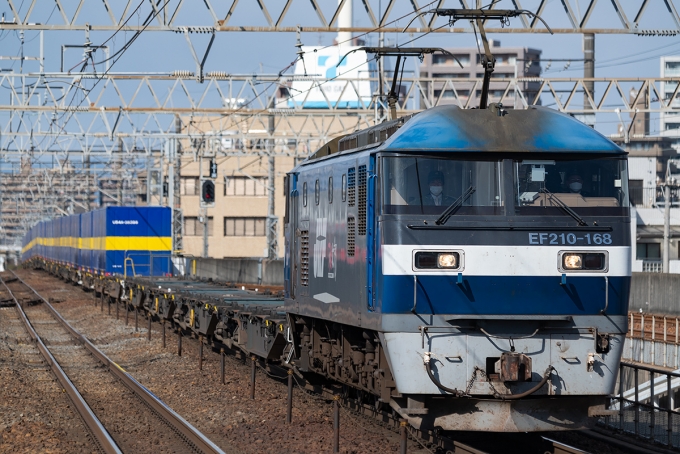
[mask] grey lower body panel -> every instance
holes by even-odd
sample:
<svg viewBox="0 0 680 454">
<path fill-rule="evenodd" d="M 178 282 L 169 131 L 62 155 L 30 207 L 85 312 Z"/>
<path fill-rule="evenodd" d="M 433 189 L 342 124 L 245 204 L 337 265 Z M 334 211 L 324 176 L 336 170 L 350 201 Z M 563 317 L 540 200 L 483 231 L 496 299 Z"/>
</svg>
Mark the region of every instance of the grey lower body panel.
<svg viewBox="0 0 680 454">
<path fill-rule="evenodd" d="M 510 401 L 503 401 L 496 399 L 487 399 L 444 397 L 435 397 L 426 399 L 427 414 L 409 414 L 406 406 L 407 398 L 391 400 L 391 406 L 415 427 L 424 431 L 438 427 L 443 430 L 462 431 L 515 432 L 577 430 L 588 428 L 595 423 L 595 418 L 588 418 L 589 409 L 603 404 L 606 398 L 597 396 L 581 396 L 577 397 L 547 397 Z"/>
</svg>

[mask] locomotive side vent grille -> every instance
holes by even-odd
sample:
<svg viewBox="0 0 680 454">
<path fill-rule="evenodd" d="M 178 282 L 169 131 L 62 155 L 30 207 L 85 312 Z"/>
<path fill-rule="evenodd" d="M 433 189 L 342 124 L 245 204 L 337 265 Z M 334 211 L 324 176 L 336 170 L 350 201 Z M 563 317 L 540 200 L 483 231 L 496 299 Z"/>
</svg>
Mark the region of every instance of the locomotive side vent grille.
<svg viewBox="0 0 680 454">
<path fill-rule="evenodd" d="M 309 230 L 304 230 L 300 232 L 300 256 L 301 260 L 300 267 L 300 282 L 302 286 L 309 286 Z"/>
<path fill-rule="evenodd" d="M 347 255 L 351 257 L 355 256 L 355 219 L 353 216 L 349 216 L 347 220 Z"/>
<path fill-rule="evenodd" d="M 362 236 L 366 236 L 367 220 L 366 212 L 367 204 L 367 177 L 366 166 L 364 165 L 359 166 L 359 172 L 358 195 L 359 199 L 358 206 L 358 235 Z"/>
<path fill-rule="evenodd" d="M 339 150 L 342 151 L 357 148 L 358 144 L 358 137 L 355 135 L 351 136 L 349 136 L 342 138 L 339 142 Z"/>
<path fill-rule="evenodd" d="M 356 194 L 356 168 L 353 167 L 348 169 L 347 185 L 348 189 L 348 205 L 351 207 L 355 206 Z"/>
</svg>

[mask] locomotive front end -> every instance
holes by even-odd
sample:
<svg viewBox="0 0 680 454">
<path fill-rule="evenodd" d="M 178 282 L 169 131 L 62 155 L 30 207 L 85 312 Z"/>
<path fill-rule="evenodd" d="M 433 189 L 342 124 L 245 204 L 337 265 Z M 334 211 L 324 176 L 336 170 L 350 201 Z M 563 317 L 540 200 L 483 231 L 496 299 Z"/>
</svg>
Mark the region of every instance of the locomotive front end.
<svg viewBox="0 0 680 454">
<path fill-rule="evenodd" d="M 449 108 L 448 115 L 425 115 L 406 124 L 378 154 L 377 239 L 379 243 L 373 307 L 381 314 L 381 336 L 399 396 L 392 399 L 391 405 L 416 427 L 440 427 L 445 430 L 530 431 L 586 428 L 594 416 L 605 414 L 606 398 L 614 392 L 626 330 L 631 261 L 627 169 L 625 153 L 598 133 L 570 118 L 542 109 L 511 112 L 504 117 L 488 112 L 459 111 Z M 476 116 L 477 131 L 490 131 L 486 142 L 459 125 Z"/>
</svg>

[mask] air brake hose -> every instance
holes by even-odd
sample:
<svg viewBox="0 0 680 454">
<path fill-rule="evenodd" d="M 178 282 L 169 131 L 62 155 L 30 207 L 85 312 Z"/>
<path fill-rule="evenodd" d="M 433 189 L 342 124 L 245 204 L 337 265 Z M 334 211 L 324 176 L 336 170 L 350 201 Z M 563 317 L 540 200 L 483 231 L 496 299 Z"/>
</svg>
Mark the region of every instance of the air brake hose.
<svg viewBox="0 0 680 454">
<path fill-rule="evenodd" d="M 517 400 L 528 396 L 536 392 L 546 384 L 550 377 L 551 373 L 554 369 L 553 366 L 549 366 L 546 370 L 542 379 L 536 386 L 520 394 L 508 395 L 501 395 L 497 394 L 496 397 L 502 400 Z M 431 353 L 426 351 L 423 358 L 425 367 L 429 377 L 434 384 L 440 389 L 461 398 L 464 394 L 463 392 L 456 389 L 449 388 L 443 385 L 432 373 L 430 361 Z"/>
<path fill-rule="evenodd" d="M 460 397 L 464 395 L 463 392 L 456 389 L 449 388 L 443 385 L 433 374 L 431 369 L 430 360 L 431 352 L 426 352 L 423 358 L 427 373 L 432 382 L 440 389 L 448 393 L 455 395 L 456 397 Z"/>
<path fill-rule="evenodd" d="M 503 400 L 516 400 L 531 395 L 537 391 L 546 384 L 550 377 L 553 370 L 554 370 L 553 366 L 548 366 L 541 381 L 534 387 L 524 392 L 519 394 L 509 395 L 498 395 L 497 397 Z"/>
</svg>

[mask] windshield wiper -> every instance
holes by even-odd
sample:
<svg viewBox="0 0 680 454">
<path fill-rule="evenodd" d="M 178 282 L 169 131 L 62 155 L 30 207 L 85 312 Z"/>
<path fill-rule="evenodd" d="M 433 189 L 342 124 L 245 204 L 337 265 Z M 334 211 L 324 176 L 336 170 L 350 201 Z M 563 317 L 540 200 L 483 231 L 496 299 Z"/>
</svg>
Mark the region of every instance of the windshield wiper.
<svg viewBox="0 0 680 454">
<path fill-rule="evenodd" d="M 554 194 L 545 188 L 540 191 L 548 195 L 550 201 L 552 202 L 554 201 L 557 206 L 563 210 L 573 218 L 577 221 L 579 226 L 589 226 L 582 217 L 581 217 Z"/>
<path fill-rule="evenodd" d="M 463 203 L 476 191 L 475 187 L 471 185 L 460 197 L 449 206 L 435 222 L 436 225 L 440 225 L 445 224 L 448 220 Z"/>
</svg>

